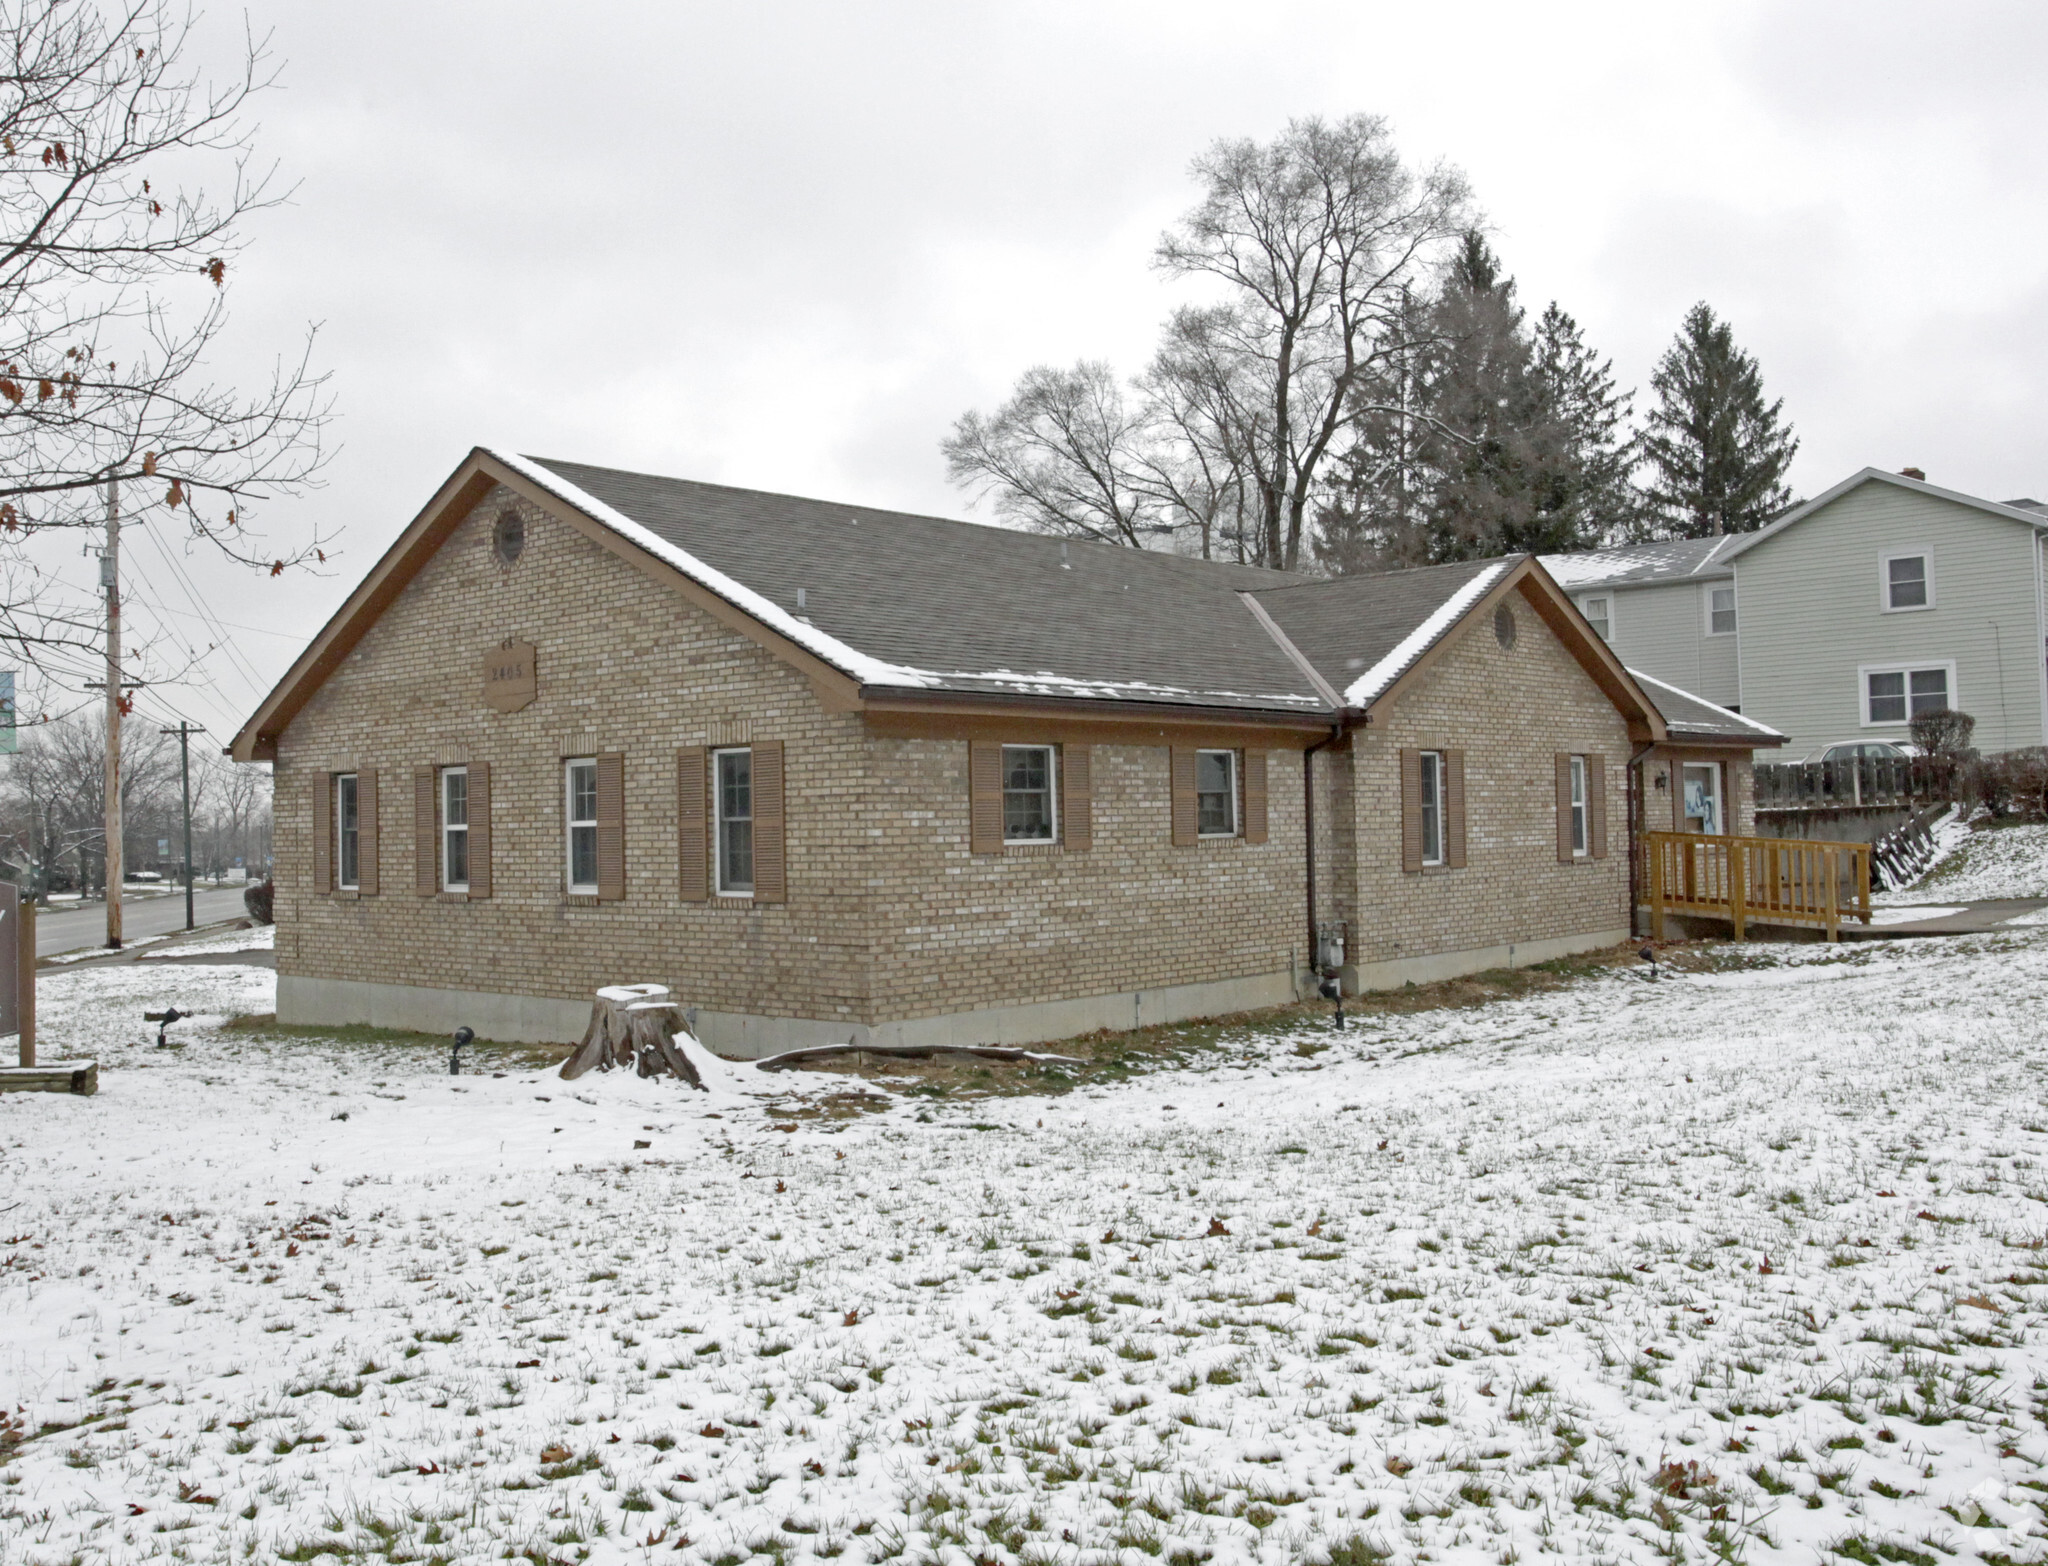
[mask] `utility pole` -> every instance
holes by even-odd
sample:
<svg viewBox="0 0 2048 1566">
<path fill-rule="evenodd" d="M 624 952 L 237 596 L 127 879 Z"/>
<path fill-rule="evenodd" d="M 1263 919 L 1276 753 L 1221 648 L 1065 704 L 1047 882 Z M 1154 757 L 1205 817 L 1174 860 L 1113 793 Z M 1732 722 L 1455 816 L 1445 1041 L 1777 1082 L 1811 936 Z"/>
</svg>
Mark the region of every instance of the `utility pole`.
<svg viewBox="0 0 2048 1566">
<path fill-rule="evenodd" d="M 107 486 L 106 546 L 101 561 L 101 579 L 106 598 L 106 731 L 104 777 L 105 842 L 104 865 L 107 948 L 118 949 L 124 944 L 121 897 L 123 877 L 123 817 L 120 786 L 121 701 L 119 561 L 119 499 L 117 479 L 110 475 Z"/>
<path fill-rule="evenodd" d="M 181 774 L 183 794 L 183 842 L 186 930 L 194 929 L 194 904 L 191 797 L 189 765 L 189 737 L 205 732 L 203 727 L 193 726 L 181 718 L 178 727 L 159 729 L 161 734 L 176 734 L 181 740 Z"/>
</svg>

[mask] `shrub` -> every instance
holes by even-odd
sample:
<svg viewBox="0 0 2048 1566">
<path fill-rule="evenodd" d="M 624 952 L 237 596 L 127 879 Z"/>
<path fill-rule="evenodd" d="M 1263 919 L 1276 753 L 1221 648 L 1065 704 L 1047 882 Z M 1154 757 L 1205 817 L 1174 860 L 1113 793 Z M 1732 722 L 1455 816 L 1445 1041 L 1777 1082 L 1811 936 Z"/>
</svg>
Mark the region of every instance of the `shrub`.
<svg viewBox="0 0 2048 1566">
<path fill-rule="evenodd" d="M 267 878 L 260 882 L 249 885 L 244 892 L 245 907 L 250 917 L 259 925 L 273 924 L 274 880 Z"/>
</svg>

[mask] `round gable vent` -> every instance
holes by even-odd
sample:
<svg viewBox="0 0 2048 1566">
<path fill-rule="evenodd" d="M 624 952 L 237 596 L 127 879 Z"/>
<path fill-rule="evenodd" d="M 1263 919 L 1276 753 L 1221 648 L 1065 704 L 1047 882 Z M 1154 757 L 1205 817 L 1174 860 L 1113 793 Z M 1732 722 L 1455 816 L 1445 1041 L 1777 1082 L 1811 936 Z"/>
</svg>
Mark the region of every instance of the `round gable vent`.
<svg viewBox="0 0 2048 1566">
<path fill-rule="evenodd" d="M 524 520 L 517 511 L 508 509 L 495 522 L 492 538 L 493 557 L 502 565 L 510 566 L 516 562 L 523 550 L 524 542 Z"/>
<path fill-rule="evenodd" d="M 1510 650 L 1515 646 L 1518 632 L 1516 619 L 1510 606 L 1504 602 L 1497 608 L 1493 622 L 1495 635 L 1500 646 L 1505 650 Z"/>
</svg>

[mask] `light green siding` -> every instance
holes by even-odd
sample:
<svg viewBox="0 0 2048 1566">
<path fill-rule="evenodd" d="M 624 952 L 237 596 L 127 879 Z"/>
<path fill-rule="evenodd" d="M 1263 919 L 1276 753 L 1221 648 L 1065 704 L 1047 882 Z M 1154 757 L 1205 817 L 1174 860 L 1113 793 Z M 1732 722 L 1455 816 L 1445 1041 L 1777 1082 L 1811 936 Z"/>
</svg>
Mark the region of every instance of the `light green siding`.
<svg viewBox="0 0 2048 1566">
<path fill-rule="evenodd" d="M 2027 524 L 1885 482 L 1868 481 L 1735 557 L 1741 624 L 1741 691 L 1743 712 L 1788 734 L 1787 760 L 1837 741 L 1908 738 L 1905 724 L 1865 724 L 1859 669 L 1874 665 L 1910 666 L 1955 665 L 1951 703 L 1976 717 L 1975 743 L 1986 752 L 2043 744 L 2042 644 L 2037 603 L 2038 534 Z M 1883 560 L 1892 554 L 1924 550 L 1932 557 L 1933 607 L 1886 613 L 1882 600 Z"/>
<path fill-rule="evenodd" d="M 1692 579 L 1646 586 L 1575 589 L 1572 596 L 1582 606 L 1588 597 L 1608 596 L 1610 603 L 1610 643 L 1627 666 L 1716 703 L 1732 706 L 1739 702 L 1736 637 L 1707 635 L 1706 583 Z"/>
</svg>

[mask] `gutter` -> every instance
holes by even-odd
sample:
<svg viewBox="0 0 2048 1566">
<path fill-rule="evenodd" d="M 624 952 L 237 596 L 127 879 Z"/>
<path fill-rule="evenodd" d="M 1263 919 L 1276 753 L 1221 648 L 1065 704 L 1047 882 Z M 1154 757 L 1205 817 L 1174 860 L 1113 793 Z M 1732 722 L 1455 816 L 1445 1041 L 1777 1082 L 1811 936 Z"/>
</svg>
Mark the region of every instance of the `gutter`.
<svg viewBox="0 0 2048 1566">
<path fill-rule="evenodd" d="M 1316 752 L 1339 742 L 1346 736 L 1351 726 L 1351 714 L 1340 708 L 1329 735 L 1303 750 L 1306 917 L 1308 963 L 1312 971 L 1318 968 L 1320 956 L 1317 940 L 1317 904 L 1318 900 L 1313 757 Z"/>
</svg>

